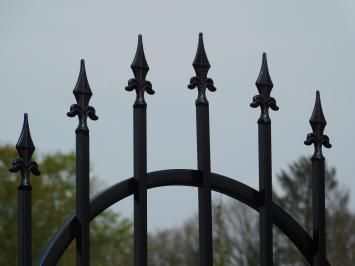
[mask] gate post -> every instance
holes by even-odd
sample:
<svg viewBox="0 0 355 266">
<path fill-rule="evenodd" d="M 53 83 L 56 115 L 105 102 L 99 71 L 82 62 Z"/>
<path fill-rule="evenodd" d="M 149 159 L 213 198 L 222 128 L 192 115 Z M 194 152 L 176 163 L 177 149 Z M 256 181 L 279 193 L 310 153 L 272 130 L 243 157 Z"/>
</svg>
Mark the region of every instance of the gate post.
<svg viewBox="0 0 355 266">
<path fill-rule="evenodd" d="M 18 187 L 18 229 L 19 233 L 18 246 L 19 251 L 18 264 L 20 266 L 32 266 L 32 209 L 31 200 L 32 202 L 31 194 L 32 188 L 29 177 L 31 172 L 36 176 L 40 175 L 37 163 L 31 160 L 35 148 L 30 133 L 27 112 L 24 115 L 24 121 L 22 131 L 16 146 L 17 151 L 20 158 L 15 160 L 9 170 L 14 173 L 20 171 L 22 179 L 20 184 Z"/>
<path fill-rule="evenodd" d="M 206 88 L 213 92 L 215 89 L 213 80 L 207 77 L 210 66 L 204 47 L 203 38 L 203 34 L 200 32 L 197 52 L 193 64 L 196 76 L 192 77 L 188 86 L 189 89 L 193 89 L 197 87 L 198 91 L 198 96 L 195 103 L 196 107 L 197 146 L 197 158 L 198 168 L 202 173 L 202 183 L 198 190 L 199 227 L 200 266 L 213 266 L 213 249 L 212 226 L 211 201 L 211 178 L 210 174 L 211 170 L 210 161 L 210 146 L 209 111 L 209 104 L 206 95 Z"/>
<path fill-rule="evenodd" d="M 89 249 L 90 239 L 89 200 L 90 165 L 89 152 L 89 130 L 87 126 L 87 119 L 88 117 L 93 120 L 97 120 L 96 111 L 92 106 L 89 106 L 89 101 L 92 95 L 92 92 L 89 85 L 85 69 L 85 63 L 82 59 L 79 76 L 75 87 L 73 93 L 78 103 L 71 106 L 67 116 L 72 117 L 78 116 L 79 124 L 75 131 L 76 135 L 76 214 L 77 228 L 76 251 L 76 266 L 90 266 L 90 254 Z"/>
<path fill-rule="evenodd" d="M 309 121 L 313 132 L 308 134 L 305 143 L 307 145 L 314 144 L 314 153 L 311 159 L 312 161 L 312 198 L 313 220 L 313 249 L 314 247 L 313 256 L 313 266 L 321 266 L 326 265 L 326 226 L 325 203 L 325 159 L 322 153 L 322 147 L 331 148 L 331 144 L 329 142 L 329 137 L 323 134 L 325 127 L 327 123 L 324 116 L 322 109 L 319 90 L 316 93 L 316 99 L 314 109 L 311 117 Z"/>
<path fill-rule="evenodd" d="M 146 76 L 149 70 L 149 67 L 146 60 L 143 47 L 142 35 L 138 35 L 138 43 L 135 57 L 131 65 L 131 68 L 134 74 L 134 78 L 130 79 L 125 89 L 128 91 L 136 90 L 136 99 L 133 106 L 134 147 L 134 178 L 136 179 L 137 189 L 134 195 L 134 266 L 147 266 L 147 183 L 146 179 L 147 167 L 147 143 L 146 120 L 146 109 L 147 105 L 144 98 L 144 91 L 151 95 L 155 93 L 150 82 L 146 80 Z"/>
<path fill-rule="evenodd" d="M 249 105 L 254 108 L 260 106 L 261 110 L 261 114 L 258 120 L 259 165 L 259 192 L 261 196 L 260 217 L 260 266 L 269 266 L 273 265 L 273 248 L 272 225 L 272 165 L 271 142 L 271 120 L 269 116 L 269 108 L 276 111 L 279 109 L 274 98 L 270 96 L 273 85 L 269 72 L 267 62 L 266 53 L 263 53 L 262 64 L 258 78 L 255 84 L 260 94 L 253 97 L 253 102 Z"/>
</svg>

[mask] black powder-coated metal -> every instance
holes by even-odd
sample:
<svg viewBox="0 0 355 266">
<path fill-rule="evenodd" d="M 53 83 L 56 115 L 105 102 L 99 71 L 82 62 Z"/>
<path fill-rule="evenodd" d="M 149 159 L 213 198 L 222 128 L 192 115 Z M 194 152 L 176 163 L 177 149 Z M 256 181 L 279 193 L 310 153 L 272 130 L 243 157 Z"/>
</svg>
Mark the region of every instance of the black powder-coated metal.
<svg viewBox="0 0 355 266">
<path fill-rule="evenodd" d="M 32 266 L 32 208 L 31 203 L 32 205 L 32 200 L 31 189 L 25 189 L 24 187 L 20 188 L 19 186 L 18 191 L 18 228 L 19 234 L 18 243 L 19 257 L 18 264 L 22 266 Z"/>
<path fill-rule="evenodd" d="M 79 119 L 79 124 L 75 132 L 76 134 L 76 214 L 77 229 L 76 250 L 76 265 L 81 266 L 90 266 L 90 250 L 89 246 L 90 242 L 90 225 L 89 214 L 90 210 L 89 201 L 89 186 L 90 178 L 89 174 L 90 170 L 89 147 L 89 130 L 87 126 L 87 119 L 88 117 L 94 120 L 98 119 L 94 108 L 89 105 L 89 101 L 92 95 L 92 93 L 87 78 L 84 60 L 81 60 L 81 65 L 78 80 L 73 92 L 77 101 L 77 104 L 72 105 L 69 112 L 66 114 L 70 117 L 74 117 L 77 115 Z"/>
<path fill-rule="evenodd" d="M 147 165 L 147 143 L 146 120 L 146 107 L 147 105 L 144 98 L 144 92 L 146 91 L 150 94 L 154 94 L 151 83 L 145 79 L 148 72 L 149 68 L 145 58 L 142 39 L 142 35 L 139 35 L 136 54 L 131 66 L 132 70 L 134 74 L 134 78 L 129 80 L 126 90 L 129 91 L 136 90 L 136 99 L 133 106 L 133 125 L 134 137 L 133 141 L 134 151 L 134 176 L 137 183 L 137 189 L 134 195 L 134 266 L 146 266 L 148 258 L 147 257 L 147 185 L 146 181 Z"/>
<path fill-rule="evenodd" d="M 18 232 L 19 236 L 18 241 L 18 265 L 23 266 L 32 266 L 32 211 L 31 194 L 32 188 L 29 177 L 31 173 L 38 176 L 40 173 L 37 163 L 31 160 L 35 148 L 30 133 L 27 114 L 25 114 L 23 126 L 21 134 L 16 146 L 17 151 L 20 158 L 15 160 L 12 165 L 10 171 L 15 173 L 20 171 L 22 179 L 18 187 Z"/>
<path fill-rule="evenodd" d="M 271 120 L 269 116 L 269 109 L 278 110 L 275 100 L 270 95 L 273 84 L 270 77 L 267 62 L 266 55 L 264 52 L 263 56 L 261 69 L 256 83 L 259 93 L 259 95 L 254 96 L 253 101 L 250 105 L 254 108 L 261 106 L 261 114 L 258 123 L 259 153 L 259 189 L 261 196 L 262 204 L 260 208 L 260 265 L 264 266 L 273 265 L 273 252 L 272 248 L 273 244 L 272 225 L 272 171 L 271 138 Z"/>
<path fill-rule="evenodd" d="M 206 88 L 212 91 L 216 90 L 213 83 L 213 79 L 207 78 L 208 71 L 210 66 L 204 47 L 203 36 L 200 32 L 197 52 L 193 64 L 195 70 L 196 76 L 192 77 L 188 86 L 189 89 L 193 89 L 197 87 L 198 91 L 198 96 L 195 103 L 196 105 L 196 117 L 197 139 L 197 162 L 198 168 L 202 173 L 202 183 L 198 190 L 199 232 L 200 260 L 200 266 L 213 266 L 213 242 L 212 233 L 211 186 L 210 173 L 211 169 L 210 162 L 210 145 L 209 122 L 209 104 L 206 95 Z"/>
<path fill-rule="evenodd" d="M 316 93 L 316 99 L 314 109 L 310 121 L 313 132 L 308 135 L 305 144 L 308 145 L 314 144 L 314 153 L 312 157 L 312 193 L 313 225 L 313 240 L 314 242 L 313 265 L 318 266 L 325 265 L 326 259 L 326 231 L 325 202 L 325 167 L 324 163 L 325 159 L 322 153 L 322 147 L 331 148 L 328 136 L 323 134 L 326 124 L 327 125 L 322 109 L 319 90 Z"/>
<path fill-rule="evenodd" d="M 134 177 L 125 180 L 109 188 L 89 199 L 90 164 L 89 159 L 89 131 L 86 118 L 97 120 L 95 109 L 88 104 L 92 94 L 86 74 L 84 61 L 82 59 L 79 77 L 73 92 L 78 103 L 71 105 L 68 117 L 78 116 L 79 122 L 76 132 L 76 211 L 68 217 L 59 230 L 53 236 L 39 259 L 38 266 L 52 266 L 56 264 L 71 242 L 76 238 L 77 248 L 77 266 L 90 266 L 89 239 L 90 221 L 102 212 L 117 202 L 134 194 L 134 266 L 147 266 L 147 190 L 156 187 L 184 185 L 198 188 L 200 266 L 213 266 L 213 247 L 211 203 L 211 190 L 230 196 L 246 204 L 260 213 L 260 266 L 273 266 L 272 228 L 275 224 L 295 245 L 311 265 L 319 266 L 330 265 L 326 258 L 325 202 L 324 157 L 322 153 L 322 146 L 330 148 L 329 139 L 323 132 L 326 124 L 321 105 L 319 92 L 317 90 L 315 107 L 310 122 L 313 132 L 307 135 L 306 145 L 314 144 L 314 154 L 312 159 L 313 219 L 313 238 L 283 209 L 272 201 L 272 165 L 271 142 L 271 121 L 268 109 L 278 110 L 275 99 L 270 96 L 273 85 L 270 77 L 265 53 L 263 54 L 262 65 L 256 84 L 259 94 L 253 97 L 252 108 L 260 107 L 261 113 L 258 123 L 259 161 L 259 191 L 233 179 L 211 172 L 210 149 L 209 106 L 205 90 L 216 91 L 213 80 L 207 77 L 210 66 L 204 47 L 202 32 L 200 33 L 197 51 L 193 65 L 196 75 L 190 79 L 189 89 L 198 89 L 196 103 L 197 157 L 197 170 L 173 169 L 147 173 L 147 130 L 145 93 L 154 94 L 151 83 L 145 79 L 149 69 L 143 50 L 142 36 L 139 34 L 136 54 L 131 67 L 135 77 L 128 81 L 126 91 L 136 91 L 136 98 L 133 105 Z M 26 113 L 22 131 L 16 147 L 20 158 L 14 161 L 10 170 L 14 172 L 21 171 L 22 180 L 18 187 L 19 229 L 19 266 L 31 266 L 31 194 L 30 173 L 40 175 L 37 164 L 30 160 L 35 149 L 30 134 Z"/>
<path fill-rule="evenodd" d="M 313 258 L 313 240 L 300 224 L 289 214 L 273 201 L 272 215 L 273 223 L 284 233 L 311 265 Z M 257 211 L 260 210 L 261 201 L 260 192 L 238 181 L 236 177 L 231 178 L 211 172 L 211 182 L 212 190 L 228 196 L 245 204 Z M 159 187 L 172 186 L 179 186 L 200 187 L 202 183 L 202 174 L 199 170 L 183 169 L 170 169 L 147 173 L 147 188 L 151 189 Z M 43 252 L 38 263 L 41 266 L 50 266 L 55 265 L 64 252 L 76 235 L 75 224 L 75 214 L 71 214 L 50 240 L 46 248 Z M 131 177 L 112 186 L 92 197 L 90 204 L 90 219 L 92 220 L 98 215 L 114 204 L 134 194 L 137 189 L 135 178 Z"/>
</svg>

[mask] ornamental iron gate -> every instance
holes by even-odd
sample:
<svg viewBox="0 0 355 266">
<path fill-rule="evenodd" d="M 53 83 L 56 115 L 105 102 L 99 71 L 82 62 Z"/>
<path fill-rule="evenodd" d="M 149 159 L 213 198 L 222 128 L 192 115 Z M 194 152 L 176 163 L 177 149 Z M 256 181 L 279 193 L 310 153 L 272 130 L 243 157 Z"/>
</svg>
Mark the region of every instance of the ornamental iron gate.
<svg viewBox="0 0 355 266">
<path fill-rule="evenodd" d="M 79 124 L 75 131 L 76 135 L 76 211 L 67 218 L 59 230 L 53 235 L 37 264 L 41 266 L 55 265 L 71 242 L 76 238 L 76 265 L 81 266 L 89 266 L 89 231 L 90 221 L 109 207 L 130 195 L 134 195 L 134 266 L 147 266 L 147 189 L 165 186 L 189 186 L 198 188 L 199 232 L 200 266 L 212 266 L 213 262 L 211 201 L 211 190 L 216 191 L 241 201 L 260 213 L 260 266 L 273 266 L 272 225 L 276 225 L 297 247 L 311 265 L 319 266 L 330 265 L 326 258 L 325 205 L 324 163 L 325 159 L 322 153 L 322 146 L 330 148 L 329 138 L 323 134 L 326 123 L 322 110 L 319 91 L 317 91 L 314 109 L 309 122 L 313 132 L 307 135 L 306 145 L 314 144 L 314 153 L 312 157 L 313 236 L 309 235 L 302 226 L 283 209 L 272 200 L 271 133 L 271 120 L 269 114 L 269 108 L 275 111 L 279 109 L 274 98 L 270 96 L 273 85 L 269 72 L 265 52 L 263 55 L 261 69 L 256 84 L 259 94 L 254 97 L 250 106 L 254 108 L 260 107 L 261 113 L 258 122 L 259 164 L 259 191 L 233 179 L 211 172 L 210 161 L 209 103 L 206 97 L 206 90 L 216 91 L 213 80 L 207 77 L 210 66 L 204 47 L 202 33 L 200 33 L 197 51 L 193 64 L 196 75 L 190 79 L 189 89 L 197 88 L 198 94 L 196 101 L 197 151 L 197 170 L 183 169 L 170 169 L 147 173 L 147 158 L 146 105 L 144 93 L 154 94 L 151 82 L 145 79 L 149 69 L 143 50 L 142 36 L 139 34 L 136 54 L 131 66 L 134 76 L 128 83 L 125 89 L 136 92 L 136 99 L 133 105 L 134 145 L 134 176 L 106 189 L 89 199 L 89 130 L 87 124 L 87 119 L 97 120 L 95 109 L 88 104 L 92 94 L 86 74 L 84 60 L 82 60 L 78 80 L 73 92 L 77 103 L 72 105 L 67 115 L 71 117 L 79 116 Z M 31 191 L 30 174 L 41 175 L 37 165 L 31 158 L 35 149 L 30 134 L 27 114 L 25 114 L 23 128 L 16 147 L 20 158 L 13 162 L 10 172 L 21 172 L 22 180 L 18 188 L 19 266 L 28 266 L 32 264 L 31 247 Z"/>
</svg>

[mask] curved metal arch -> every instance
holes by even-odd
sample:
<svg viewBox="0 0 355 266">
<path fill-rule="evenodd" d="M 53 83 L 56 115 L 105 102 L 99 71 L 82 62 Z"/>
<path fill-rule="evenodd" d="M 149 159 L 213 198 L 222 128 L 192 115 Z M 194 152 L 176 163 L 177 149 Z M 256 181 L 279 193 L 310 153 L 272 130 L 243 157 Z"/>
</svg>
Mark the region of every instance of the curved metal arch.
<svg viewBox="0 0 355 266">
<path fill-rule="evenodd" d="M 296 246 L 305 257 L 310 264 L 312 264 L 313 252 L 312 238 L 308 234 L 288 213 L 275 203 L 273 203 L 272 214 L 273 222 Z M 39 260 L 38 265 L 43 266 L 48 266 L 55 265 L 76 235 L 75 229 L 76 227 L 75 215 L 73 212 L 66 220 L 58 231 L 52 237 Z M 211 184 L 213 190 L 229 196 L 238 200 L 259 211 L 260 203 L 259 192 L 252 188 L 242 183 L 219 174 L 211 173 Z M 147 185 L 148 189 L 166 186 L 189 186 L 198 187 L 201 183 L 201 176 L 200 172 L 196 170 L 176 169 L 170 169 L 159 171 L 151 172 L 147 174 Z M 90 221 L 102 212 L 117 202 L 133 194 L 136 188 L 136 180 L 132 177 L 116 184 L 95 195 L 90 201 Z"/>
</svg>

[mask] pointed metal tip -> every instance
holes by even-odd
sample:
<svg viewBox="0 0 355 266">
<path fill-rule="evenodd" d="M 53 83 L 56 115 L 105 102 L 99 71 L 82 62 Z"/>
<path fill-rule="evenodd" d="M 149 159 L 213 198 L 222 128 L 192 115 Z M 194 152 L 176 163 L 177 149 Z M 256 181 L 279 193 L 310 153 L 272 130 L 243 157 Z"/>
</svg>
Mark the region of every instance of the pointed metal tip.
<svg viewBox="0 0 355 266">
<path fill-rule="evenodd" d="M 82 59 L 80 61 L 80 65 L 79 78 L 81 75 L 86 77 L 87 78 L 86 74 L 85 61 L 86 60 Z"/>
<path fill-rule="evenodd" d="M 28 127 L 28 113 L 24 113 L 24 125 L 26 123 Z"/>
<path fill-rule="evenodd" d="M 144 50 L 143 43 L 142 34 L 139 34 L 138 37 L 138 42 L 136 54 L 137 56 L 137 54 L 141 56 L 143 55 L 144 57 Z"/>
<path fill-rule="evenodd" d="M 310 119 L 310 124 L 315 131 L 318 126 L 322 129 L 320 130 L 324 130 L 325 126 L 327 123 L 323 112 L 321 102 L 319 89 L 316 92 L 316 98 L 314 107 L 312 115 Z"/>
<path fill-rule="evenodd" d="M 204 47 L 203 34 L 204 33 L 199 33 L 199 37 L 198 46 L 195 58 L 193 62 L 193 66 L 196 72 L 200 72 L 202 71 L 207 73 L 210 67 L 210 64 Z"/>
<path fill-rule="evenodd" d="M 82 58 L 80 61 L 80 72 L 78 73 L 85 73 L 86 76 L 85 62 L 84 58 L 83 60 Z"/>
<path fill-rule="evenodd" d="M 91 96 L 92 94 L 92 92 L 89 85 L 86 72 L 85 64 L 85 60 L 81 58 L 80 63 L 80 69 L 78 79 L 75 87 L 73 91 L 74 95 L 77 97 L 80 95 L 87 95 Z"/>
<path fill-rule="evenodd" d="M 262 55 L 262 66 L 265 65 L 266 65 L 267 70 L 268 69 L 267 56 L 266 52 L 263 52 Z"/>
<path fill-rule="evenodd" d="M 138 42 L 137 53 L 139 49 L 142 49 L 143 51 L 143 43 L 142 34 L 138 34 Z"/>
<path fill-rule="evenodd" d="M 143 45 L 142 34 L 139 34 L 138 37 L 138 41 L 136 53 L 133 61 L 131 65 L 131 67 L 135 74 L 140 69 L 144 69 L 144 73 L 148 72 L 149 68 L 149 67 L 146 60 Z"/>
<path fill-rule="evenodd" d="M 204 54 L 206 57 L 207 58 L 204 46 L 203 34 L 202 32 L 200 33 L 199 34 L 198 46 L 197 53 Z"/>
<path fill-rule="evenodd" d="M 262 65 L 260 70 L 259 75 L 255 83 L 258 88 L 265 87 L 270 87 L 270 90 L 273 86 L 273 84 L 269 73 L 267 60 L 267 56 L 265 52 L 262 55 Z"/>
<path fill-rule="evenodd" d="M 35 149 L 31 136 L 29 128 L 28 118 L 28 114 L 26 112 L 24 115 L 23 127 L 22 128 L 21 134 L 18 141 L 16 145 L 16 147 L 20 155 L 24 153 L 26 150 L 32 152 L 31 155 Z"/>
</svg>

